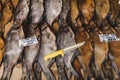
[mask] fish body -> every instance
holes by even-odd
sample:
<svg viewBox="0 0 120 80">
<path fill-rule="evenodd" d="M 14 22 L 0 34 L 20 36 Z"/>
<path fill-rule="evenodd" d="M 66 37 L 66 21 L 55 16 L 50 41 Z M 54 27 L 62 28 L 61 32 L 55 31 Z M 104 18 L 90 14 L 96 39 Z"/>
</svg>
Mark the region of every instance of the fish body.
<svg viewBox="0 0 120 80">
<path fill-rule="evenodd" d="M 56 38 L 52 31 L 50 30 L 49 26 L 45 23 L 41 25 L 41 47 L 39 52 L 38 59 L 39 64 L 41 67 L 41 68 L 43 71 L 45 75 L 47 80 L 56 80 L 55 77 L 51 71 L 49 65 L 51 61 L 52 60 L 46 61 L 45 62 L 44 57 L 48 54 L 57 50 L 56 42 Z"/>
<path fill-rule="evenodd" d="M 1 23 L 1 19 L 2 15 L 1 17 L 2 11 L 2 2 L 0 0 L 0 65 L 2 62 L 2 60 L 4 52 L 4 36 L 3 38 L 4 33 L 2 29 Z"/>
<path fill-rule="evenodd" d="M 29 0 L 23 0 L 19 1 L 18 7 L 16 9 L 16 13 L 14 19 L 13 25 L 12 27 L 8 33 L 5 40 L 6 41 L 5 44 L 5 48 L 4 61 L 5 59 L 4 63 L 5 61 L 4 65 L 4 69 L 2 77 L 2 80 L 10 80 L 11 75 L 14 67 L 16 65 L 19 58 L 22 53 L 24 47 L 22 46 L 21 48 L 19 45 L 19 41 L 20 39 L 24 39 L 25 35 L 24 37 L 24 33 L 22 28 L 22 24 L 23 22 L 26 18 L 28 14 L 29 10 L 29 2 L 30 4 Z"/>
<path fill-rule="evenodd" d="M 9 80 L 10 79 L 13 67 L 16 65 L 19 58 L 23 50 L 23 47 L 19 47 L 19 40 L 24 38 L 24 35 L 22 27 L 18 28 L 20 29 L 14 30 L 10 30 L 10 33 L 6 40 L 5 47 L 4 62 L 4 69 L 2 77 L 2 79 L 6 79 Z"/>
<path fill-rule="evenodd" d="M 81 21 L 79 25 L 79 22 L 77 27 L 75 27 L 74 31 L 75 35 L 75 39 L 76 43 L 78 43 L 84 41 L 85 41 L 85 44 L 81 47 L 78 48 L 81 54 L 81 55 L 78 56 L 78 58 L 81 63 L 82 65 L 83 63 L 82 67 L 84 71 L 84 75 L 86 75 L 82 77 L 84 77 L 84 79 L 88 77 L 92 77 L 91 76 L 89 76 L 93 74 L 88 72 L 90 72 L 89 67 L 90 61 L 93 54 L 93 50 L 91 42 L 90 36 L 86 30 L 84 28 L 81 23 Z M 79 20 L 80 22 L 80 19 Z"/>
<path fill-rule="evenodd" d="M 57 34 L 57 46 L 58 50 L 63 49 L 65 48 L 76 44 L 74 37 L 75 39 L 75 37 L 73 32 L 69 25 L 67 24 L 66 20 L 68 13 L 70 9 L 70 7 L 69 0 L 62 0 L 63 3 L 61 15 L 60 13 L 59 18 L 59 27 L 60 27 Z M 73 56 L 76 51 L 76 49 L 74 50 L 66 52 L 69 54 L 65 54 L 65 56 L 63 58 L 59 56 L 56 58 L 57 65 L 59 77 L 60 80 L 66 80 L 68 79 L 66 78 L 71 79 L 71 72 L 76 76 L 79 78 L 79 76 L 75 69 L 73 67 L 71 63 L 72 63 Z M 65 69 L 64 71 L 65 65 L 67 69 L 66 74 L 67 72 L 67 77 L 64 75 L 66 75 L 65 73 Z"/>
<path fill-rule="evenodd" d="M 113 0 L 115 1 L 111 0 L 110 1 L 110 8 L 109 19 L 108 19 L 111 25 L 116 26 L 116 21 L 120 11 L 120 7 L 119 0 Z"/>
<path fill-rule="evenodd" d="M 95 0 L 95 11 L 96 17 L 95 15 L 96 19 L 96 22 L 98 26 L 102 26 L 101 25 L 104 19 L 106 19 L 108 15 L 110 9 L 110 5 L 109 0 Z"/>
<path fill-rule="evenodd" d="M 71 7 L 70 12 L 70 17 L 73 25 L 76 25 L 78 23 L 76 21 L 78 17 L 79 13 L 78 7 L 77 4 L 77 0 L 71 0 L 70 5 L 70 9 Z"/>
<path fill-rule="evenodd" d="M 104 76 L 102 70 L 102 66 L 101 66 L 104 61 L 106 58 L 108 54 L 108 43 L 106 42 L 101 42 L 99 38 L 99 35 L 102 34 L 103 34 L 101 30 L 98 28 L 94 22 L 92 22 L 89 24 L 91 25 L 86 27 L 90 35 L 92 42 L 93 52 L 94 56 L 94 63 L 93 62 L 90 64 L 94 64 L 95 65 L 95 78 L 98 79 L 100 75 L 101 80 L 102 79 L 104 79 Z"/>
<path fill-rule="evenodd" d="M 23 74 L 22 79 L 33 79 L 35 78 L 34 71 L 32 66 L 34 62 L 36 57 L 38 54 L 40 47 L 40 42 L 41 36 L 40 31 L 38 27 L 38 23 L 39 21 L 42 17 L 43 11 L 44 11 L 43 4 L 43 0 L 31 0 L 30 10 L 30 14 L 29 17 L 30 23 L 29 21 L 27 25 L 28 25 L 25 30 L 25 37 L 28 38 L 32 37 L 36 37 L 38 43 L 27 46 L 24 48 L 24 55 L 23 59 L 24 57 L 23 63 Z M 24 70 L 25 67 L 26 70 Z"/>
<path fill-rule="evenodd" d="M 10 0 L 5 0 L 2 7 L 1 20 L 1 26 L 4 32 L 5 28 L 5 25 L 12 19 L 13 15 L 13 6 Z"/>
<path fill-rule="evenodd" d="M 30 0 L 23 0 L 19 1 L 15 11 L 14 16 L 13 24 L 15 27 L 14 28 L 20 27 L 18 26 L 21 25 L 24 20 L 25 22 L 25 18 L 26 19 L 28 15 L 29 9 Z"/>
<path fill-rule="evenodd" d="M 31 9 L 30 16 L 32 20 L 31 22 L 34 23 L 38 23 L 38 21 L 42 19 L 42 17 L 44 9 L 43 4 L 43 0 L 31 0 Z"/>
<path fill-rule="evenodd" d="M 120 13 L 117 18 L 116 23 L 115 29 L 120 36 Z"/>
<path fill-rule="evenodd" d="M 4 53 L 4 44 L 3 33 L 0 33 L 0 66 L 1 66 Z"/>
<path fill-rule="evenodd" d="M 53 22 L 58 16 L 62 10 L 62 0 L 46 0 L 45 3 L 45 9 L 46 11 L 45 12 L 46 22 L 51 26 Z"/>
<path fill-rule="evenodd" d="M 81 19 L 84 24 L 89 24 L 89 23 L 93 16 L 94 12 L 95 5 L 94 0 L 78 0 L 78 4 L 79 12 L 81 13 L 82 17 L 82 19 Z"/>
<path fill-rule="evenodd" d="M 11 0 L 12 3 L 14 7 L 14 10 L 18 4 L 19 0 Z"/>
<path fill-rule="evenodd" d="M 76 44 L 74 37 L 75 39 L 75 37 L 73 32 L 69 26 L 63 26 L 65 27 L 60 27 L 60 29 L 57 36 L 57 41 L 58 51 L 60 49 L 64 49 L 65 48 Z M 60 61 L 64 60 L 63 61 L 68 71 L 66 72 L 67 74 L 68 79 L 72 78 L 71 77 L 69 73 L 70 72 L 72 72 L 75 76 L 78 74 L 74 73 L 74 69 L 71 63 L 72 63 L 72 59 L 75 54 L 76 56 L 76 48 L 75 50 L 69 51 L 68 50 L 67 54 L 65 54 L 63 58 L 59 59 Z"/>
<path fill-rule="evenodd" d="M 114 70 L 116 74 L 115 74 L 117 77 L 114 76 L 114 78 L 117 78 L 117 79 L 120 78 L 119 71 L 118 69 L 120 69 L 120 64 L 119 63 L 120 63 L 119 57 L 120 57 L 120 50 L 119 50 L 119 47 L 120 46 L 119 43 L 120 43 L 120 41 L 111 41 L 111 42 L 108 42 L 109 45 L 109 51 L 111 52 L 109 53 L 110 62 L 111 62 L 111 67 L 113 67 Z M 113 27 L 108 23 L 108 21 L 104 21 L 104 24 L 103 26 L 102 29 L 101 29 L 104 34 L 115 34 L 116 35 L 116 37 L 120 38 L 120 35 L 113 29 Z M 110 55 L 112 55 L 110 56 Z M 111 57 L 112 56 L 112 57 Z"/>
</svg>

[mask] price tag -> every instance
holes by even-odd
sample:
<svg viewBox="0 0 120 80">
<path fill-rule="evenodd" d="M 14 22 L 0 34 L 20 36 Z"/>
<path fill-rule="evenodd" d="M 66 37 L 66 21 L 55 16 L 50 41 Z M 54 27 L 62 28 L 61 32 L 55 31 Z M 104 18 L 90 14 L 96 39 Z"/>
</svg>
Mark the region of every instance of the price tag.
<svg viewBox="0 0 120 80">
<path fill-rule="evenodd" d="M 24 39 L 19 40 L 19 47 L 24 46 L 30 46 L 31 45 L 39 43 L 38 42 L 37 38 L 36 37 L 35 35 L 34 37 L 32 37 Z"/>
<path fill-rule="evenodd" d="M 100 36 L 99 34 L 100 41 L 103 42 L 107 42 L 116 41 L 120 40 L 115 34 L 101 34 Z"/>
<path fill-rule="evenodd" d="M 120 0 L 119 0 L 119 4 L 120 4 Z"/>
</svg>

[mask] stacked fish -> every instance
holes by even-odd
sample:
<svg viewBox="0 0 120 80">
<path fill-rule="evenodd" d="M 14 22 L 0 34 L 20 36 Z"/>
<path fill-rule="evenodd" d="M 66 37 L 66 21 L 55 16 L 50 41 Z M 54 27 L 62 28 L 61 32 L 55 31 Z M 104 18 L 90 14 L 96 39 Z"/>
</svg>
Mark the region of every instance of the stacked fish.
<svg viewBox="0 0 120 80">
<path fill-rule="evenodd" d="M 106 35 L 111 34 L 116 35 L 116 37 L 120 38 L 120 5 L 119 0 L 0 0 L 0 65 L 3 61 L 4 68 L 1 80 L 10 80 L 14 68 L 18 63 L 22 63 L 22 75 L 21 80 L 41 80 L 41 72 L 43 72 L 47 80 L 88 80 L 90 79 L 95 80 L 119 80 L 120 78 L 120 39 L 116 40 L 108 41 L 100 41 L 100 35 Z M 69 51 L 63 56 L 58 56 L 54 58 L 47 61 L 43 60 L 45 56 L 52 52 L 74 45 L 84 41 L 86 43 L 81 47 L 75 50 Z M 4 38 L 5 30 L 6 25 L 12 21 L 12 27 Z M 58 78 L 57 75 L 52 72 L 51 67 L 53 63 L 56 63 L 56 67 L 58 72 Z"/>
</svg>

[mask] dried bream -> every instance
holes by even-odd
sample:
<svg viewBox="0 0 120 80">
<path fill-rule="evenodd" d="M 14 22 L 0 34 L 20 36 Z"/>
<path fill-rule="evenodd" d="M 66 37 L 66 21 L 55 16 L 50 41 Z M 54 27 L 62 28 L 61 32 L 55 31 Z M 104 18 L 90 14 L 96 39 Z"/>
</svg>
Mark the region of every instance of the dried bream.
<svg viewBox="0 0 120 80">
<path fill-rule="evenodd" d="M 109 0 L 95 0 L 95 18 L 96 18 L 95 22 L 96 22 L 98 26 L 102 26 L 101 25 L 104 19 L 106 19 L 108 15 L 110 9 L 110 5 Z"/>
<path fill-rule="evenodd" d="M 57 18 L 60 13 L 62 9 L 62 0 L 45 0 L 45 18 L 47 23 L 51 26 L 52 26 L 53 21 Z"/>
<path fill-rule="evenodd" d="M 117 25 L 116 22 L 118 15 L 120 11 L 120 7 L 119 0 L 110 0 L 110 8 L 109 17 L 109 21 L 111 25 L 116 26 Z"/>
<path fill-rule="evenodd" d="M 2 2 L 0 0 L 0 23 L 1 23 L 1 19 L 2 15 L 1 16 L 2 12 Z M 0 25 L 1 25 L 1 24 L 0 24 Z"/>
<path fill-rule="evenodd" d="M 59 51 L 59 49 L 63 49 L 65 48 L 73 45 L 76 44 L 74 37 L 75 38 L 74 34 L 70 27 L 66 22 L 66 18 L 70 9 L 69 0 L 62 0 L 63 2 L 63 6 L 62 11 L 59 18 L 59 26 L 60 28 L 57 34 L 57 46 Z M 58 71 L 59 77 L 60 80 L 66 80 L 68 78 L 70 80 L 71 78 L 71 72 L 76 76 L 79 78 L 79 75 L 73 67 L 71 63 L 72 63 L 74 54 L 76 55 L 77 50 L 75 48 L 75 50 L 67 52 L 64 57 L 60 57 L 58 56 L 56 60 L 57 64 Z M 65 69 L 64 71 L 65 65 L 67 69 L 66 74 L 67 72 L 67 78 L 65 75 Z"/>
<path fill-rule="evenodd" d="M 0 65 L 1 67 L 3 57 L 4 51 L 4 35 L 3 37 L 4 33 L 1 25 L 1 19 L 2 15 L 1 17 L 2 11 L 2 4 L 0 0 Z"/>
<path fill-rule="evenodd" d="M 84 28 L 82 25 L 82 24 L 79 18 L 78 17 L 77 23 L 78 21 L 78 24 L 75 28 L 74 26 L 75 29 L 74 30 L 76 43 L 81 43 L 79 42 L 85 41 L 86 42 L 82 47 L 78 48 L 81 54 L 78 56 L 78 58 L 81 63 L 80 62 L 81 65 L 82 70 L 83 68 L 84 74 L 82 75 L 84 79 L 91 78 L 93 77 L 91 72 L 90 69 L 89 65 L 90 65 L 91 58 L 93 54 L 93 48 L 92 47 L 90 35 L 88 33 Z"/>
<path fill-rule="evenodd" d="M 78 0 L 78 6 L 81 17 L 82 15 L 81 19 L 84 24 L 89 24 L 90 21 L 94 14 L 94 10 L 95 6 L 94 0 Z"/>
<path fill-rule="evenodd" d="M 11 19 L 12 21 L 13 11 L 13 6 L 10 0 L 5 0 L 3 4 L 1 5 L 3 5 L 2 9 L 1 20 L 1 26 L 3 30 L 4 31 L 6 23 L 7 24 Z"/>
<path fill-rule="evenodd" d="M 120 12 L 119 10 L 119 14 L 116 21 L 116 25 L 115 27 L 114 25 L 115 29 L 120 36 Z"/>
<path fill-rule="evenodd" d="M 19 45 L 19 40 L 24 38 L 24 32 L 23 34 L 22 24 L 23 22 L 26 18 L 28 14 L 29 10 L 29 5 L 30 1 L 28 0 L 20 0 L 16 9 L 16 10 L 15 14 L 16 13 L 14 17 L 14 20 L 13 25 L 11 29 L 8 33 L 5 40 L 6 41 L 5 43 L 5 47 L 4 62 L 4 69 L 2 77 L 2 80 L 10 80 L 11 75 L 14 67 L 16 65 L 19 58 L 23 50 L 23 45 L 21 48 Z"/>
<path fill-rule="evenodd" d="M 110 41 L 108 43 L 109 44 L 109 60 L 111 64 L 111 67 L 114 69 L 115 72 L 117 74 L 114 76 L 115 79 L 119 79 L 120 78 L 119 72 L 120 73 L 119 69 L 120 69 L 120 64 L 119 63 L 120 63 L 120 59 L 119 58 L 120 58 L 120 50 L 119 47 L 120 47 L 120 41 L 114 41 L 114 40 L 113 41 Z M 102 26 L 101 29 L 104 34 L 115 34 L 117 38 L 120 38 L 120 35 L 112 27 L 108 22 L 106 19 L 103 24 Z M 115 39 L 116 40 L 116 39 Z"/>
<path fill-rule="evenodd" d="M 23 70 L 23 74 L 22 79 L 29 79 L 31 80 L 35 78 L 33 67 L 33 64 L 38 53 L 40 48 L 40 41 L 41 35 L 38 27 L 38 23 L 39 21 L 42 17 L 44 9 L 43 6 L 43 0 L 31 0 L 30 10 L 29 21 L 27 25 L 28 25 L 25 29 L 25 37 L 27 38 L 36 37 L 38 43 L 27 46 L 24 48 L 23 65 L 22 63 L 23 67 L 22 66 Z"/>
<path fill-rule="evenodd" d="M 12 4 L 13 4 L 14 8 L 15 9 L 19 1 L 20 0 L 11 0 Z"/>
<path fill-rule="evenodd" d="M 91 68 L 92 68 L 95 74 L 95 79 L 104 79 L 104 75 L 102 69 L 102 65 L 104 61 L 108 55 L 108 43 L 106 42 L 101 42 L 99 38 L 99 35 L 103 34 L 97 26 L 92 20 L 90 23 L 91 24 L 85 27 L 89 33 L 92 41 L 93 53 L 94 57 L 93 55 L 93 59 L 92 63 L 89 64 L 91 64 L 90 67 Z"/>
<path fill-rule="evenodd" d="M 79 12 L 77 4 L 77 0 L 71 0 L 70 3 L 70 19 L 72 20 L 67 22 L 71 24 L 70 25 L 74 26 L 78 23 L 76 21 L 79 15 Z M 69 19 L 69 18 L 68 17 L 68 19 Z"/>
<path fill-rule="evenodd" d="M 44 74 L 45 74 L 47 80 L 56 80 L 54 74 L 51 72 L 50 67 L 49 63 L 50 65 L 52 60 L 45 61 L 44 58 L 46 55 L 57 50 L 56 39 L 55 35 L 53 33 L 50 29 L 48 25 L 46 24 L 48 23 L 42 23 L 44 24 L 40 25 L 41 29 L 41 47 L 39 52 L 38 59 L 39 65 L 40 65 L 42 69 Z"/>
</svg>

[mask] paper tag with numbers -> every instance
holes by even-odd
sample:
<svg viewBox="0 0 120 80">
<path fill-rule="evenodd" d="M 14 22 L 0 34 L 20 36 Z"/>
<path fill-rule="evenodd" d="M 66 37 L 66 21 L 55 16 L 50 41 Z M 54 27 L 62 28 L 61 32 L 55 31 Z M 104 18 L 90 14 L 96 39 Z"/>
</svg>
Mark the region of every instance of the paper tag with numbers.
<svg viewBox="0 0 120 80">
<path fill-rule="evenodd" d="M 24 46 L 30 46 L 31 45 L 39 43 L 38 42 L 37 38 L 36 37 L 35 35 L 34 37 L 32 37 L 24 39 L 19 40 L 19 47 Z"/>
<path fill-rule="evenodd" d="M 120 0 L 119 0 L 119 4 L 120 4 Z"/>
<path fill-rule="evenodd" d="M 99 34 L 100 41 L 103 42 L 107 42 L 116 41 L 120 40 L 115 34 L 101 34 L 100 36 Z"/>
</svg>

